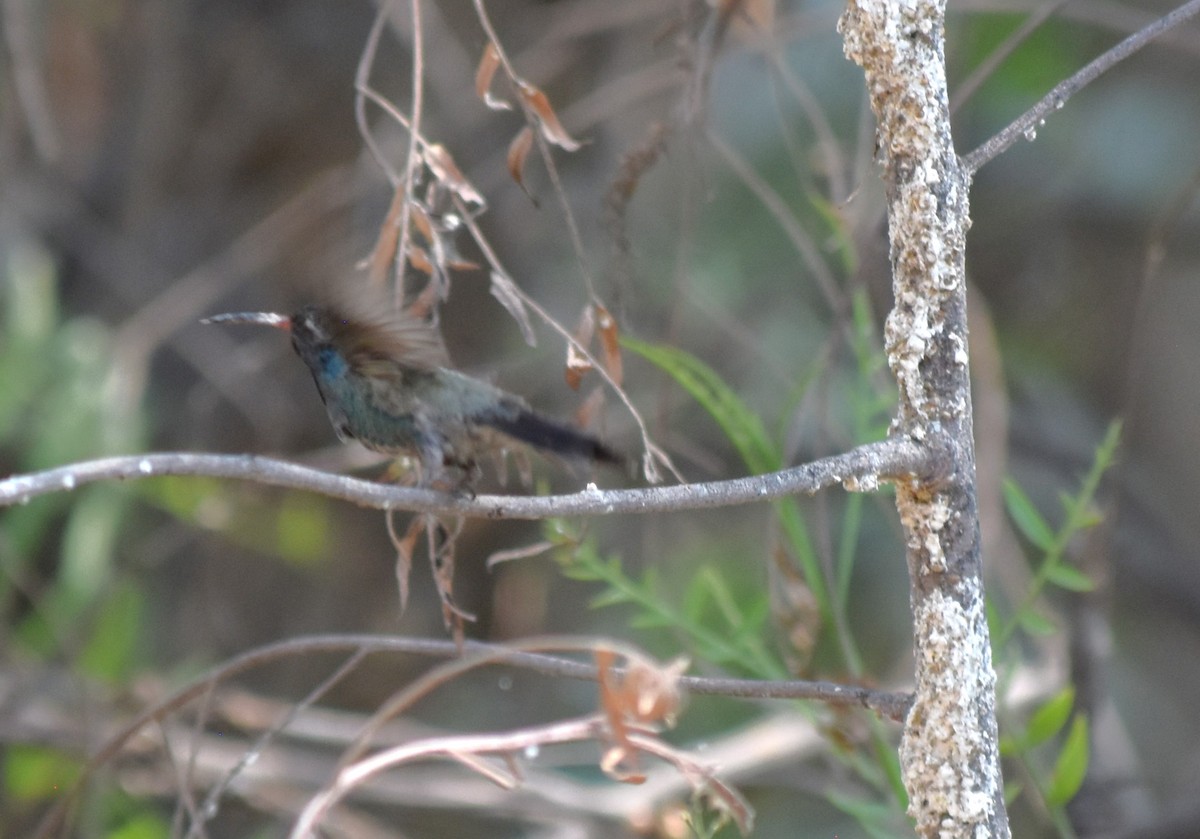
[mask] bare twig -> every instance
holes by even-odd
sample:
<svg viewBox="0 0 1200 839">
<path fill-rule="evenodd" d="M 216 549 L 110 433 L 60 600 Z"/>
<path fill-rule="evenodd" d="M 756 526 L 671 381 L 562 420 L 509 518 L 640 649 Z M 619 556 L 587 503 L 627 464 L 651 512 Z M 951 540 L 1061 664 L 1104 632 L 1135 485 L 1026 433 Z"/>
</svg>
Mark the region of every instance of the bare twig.
<svg viewBox="0 0 1200 839">
<path fill-rule="evenodd" d="M 940 461 L 934 450 L 903 438 L 892 438 L 774 473 L 722 481 L 604 491 L 591 485 L 576 494 L 553 496 L 514 496 L 482 495 L 471 498 L 449 495 L 431 490 L 383 484 L 317 470 L 284 461 L 253 455 L 227 455 L 192 453 L 164 453 L 104 458 L 0 480 L 0 507 L 26 503 L 40 496 L 73 489 L 99 481 L 187 475 L 248 480 L 268 485 L 314 492 L 371 508 L 501 519 L 536 519 L 554 516 L 593 516 L 620 513 L 655 513 L 726 506 L 764 501 L 800 493 L 811 493 L 840 484 L 853 491 L 869 491 L 882 482 L 906 479 L 914 475 L 937 475 Z"/>
<path fill-rule="evenodd" d="M 453 659 L 464 652 L 493 664 L 518 667 L 552 677 L 597 680 L 597 668 L 592 664 L 549 655 L 468 641 L 462 650 L 451 640 L 371 635 L 319 635 L 291 639 L 250 650 L 226 661 L 141 713 L 100 746 L 90 758 L 75 787 L 59 798 L 54 810 L 49 813 L 34 836 L 43 838 L 55 835 L 73 801 L 91 773 L 117 757 L 146 726 L 159 723 L 191 703 L 212 693 L 215 686 L 240 674 L 294 656 L 309 657 L 320 652 L 351 656 L 312 696 L 316 696 L 366 654 L 388 652 Z M 721 695 L 758 699 L 812 699 L 839 706 L 861 706 L 893 719 L 902 719 L 912 698 L 907 694 L 885 692 L 827 682 L 801 681 L 764 681 L 680 676 L 678 686 L 694 694 Z M 582 649 L 585 641 L 570 639 Z M 621 643 L 609 642 L 613 648 L 622 649 Z M 624 668 L 614 668 L 613 672 L 623 674 Z"/>
<path fill-rule="evenodd" d="M 28 0 L 4 0 L 2 10 L 5 41 L 12 63 L 12 71 L 17 103 L 23 112 L 35 149 L 44 162 L 56 163 L 62 153 L 62 140 L 53 116 L 37 46 L 39 41 L 30 13 L 40 5 Z"/>
<path fill-rule="evenodd" d="M 958 86 L 950 100 L 949 106 L 951 114 L 957 113 L 959 109 L 1017 48 L 1028 40 L 1031 34 L 1070 0 L 1055 0 L 1036 9 L 969 74 Z"/>
<path fill-rule="evenodd" d="M 390 8 L 390 2 L 385 2 L 380 5 L 358 65 L 355 81 L 356 96 L 354 102 L 355 118 L 360 134 L 375 160 L 384 171 L 393 186 L 398 187 L 401 182 L 401 176 L 390 163 L 375 139 L 368 121 L 366 111 L 366 102 L 370 88 L 370 75 L 381 36 Z"/>
<path fill-rule="evenodd" d="M 1190 0 L 1175 10 L 1130 36 L 1091 62 L 1072 76 L 1057 85 L 1041 100 L 1008 126 L 966 156 L 963 161 L 968 179 L 983 165 L 1005 151 L 1022 137 L 1033 139 L 1038 129 L 1050 114 L 1062 108 L 1069 98 L 1109 69 L 1164 33 L 1200 12 L 1200 0 Z"/>
</svg>

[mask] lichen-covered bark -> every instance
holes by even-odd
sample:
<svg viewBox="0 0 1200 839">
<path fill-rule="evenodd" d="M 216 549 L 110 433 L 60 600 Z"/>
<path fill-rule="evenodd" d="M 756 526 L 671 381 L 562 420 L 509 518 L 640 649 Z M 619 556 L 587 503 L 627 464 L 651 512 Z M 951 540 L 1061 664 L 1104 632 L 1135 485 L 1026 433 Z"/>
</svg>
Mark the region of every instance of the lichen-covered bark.
<svg viewBox="0 0 1200 839">
<path fill-rule="evenodd" d="M 897 505 L 906 535 L 916 655 L 916 698 L 901 741 L 901 761 L 912 814 L 921 837 L 1009 837 L 998 755 L 994 687 L 981 575 L 968 369 L 964 259 L 969 179 L 952 147 L 942 47 L 944 0 L 851 0 L 839 23 L 848 57 L 864 68 L 871 103 L 878 122 L 878 151 L 888 194 L 890 247 L 895 303 L 885 326 L 886 350 L 900 389 L 900 408 L 892 431 L 939 449 L 950 466 L 945 474 L 897 485 Z"/>
</svg>

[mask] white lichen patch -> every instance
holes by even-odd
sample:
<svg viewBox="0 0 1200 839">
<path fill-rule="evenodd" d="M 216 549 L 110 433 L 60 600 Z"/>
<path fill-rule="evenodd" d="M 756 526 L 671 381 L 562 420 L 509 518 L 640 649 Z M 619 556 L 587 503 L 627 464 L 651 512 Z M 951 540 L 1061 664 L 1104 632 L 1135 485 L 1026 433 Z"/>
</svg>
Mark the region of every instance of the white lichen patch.
<svg viewBox="0 0 1200 839">
<path fill-rule="evenodd" d="M 982 593 L 977 589 L 958 591 L 964 603 L 937 590 L 918 604 L 914 614 L 914 632 L 920 641 L 917 649 L 919 678 L 916 697 L 899 751 L 905 782 L 911 797 L 909 813 L 918 820 L 917 835 L 950 839 L 981 839 L 989 835 L 1001 781 L 994 752 L 994 733 L 987 730 L 995 680 L 987 639 Z"/>
<path fill-rule="evenodd" d="M 880 484 L 879 476 L 876 474 L 866 474 L 868 475 L 850 476 L 842 480 L 842 485 L 845 490 L 849 492 L 861 492 L 872 493 L 878 491 Z"/>
<path fill-rule="evenodd" d="M 945 494 L 936 494 L 927 500 L 909 491 L 900 491 L 897 495 L 897 506 L 908 540 L 910 552 L 915 553 L 920 559 L 920 567 L 912 570 L 919 575 L 946 573 L 945 553 L 941 541 L 941 532 L 953 514 Z"/>
</svg>

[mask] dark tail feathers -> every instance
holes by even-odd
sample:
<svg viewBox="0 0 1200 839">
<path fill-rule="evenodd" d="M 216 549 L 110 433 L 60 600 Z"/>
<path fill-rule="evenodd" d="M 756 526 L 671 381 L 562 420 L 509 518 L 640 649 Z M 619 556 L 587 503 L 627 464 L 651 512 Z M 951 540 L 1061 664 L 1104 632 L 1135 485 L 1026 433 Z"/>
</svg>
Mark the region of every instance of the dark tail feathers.
<svg viewBox="0 0 1200 839">
<path fill-rule="evenodd" d="M 547 451 L 570 457 L 579 457 L 619 465 L 626 465 L 626 459 L 602 442 L 586 433 L 528 410 L 523 410 L 512 416 L 488 419 L 486 424 L 518 440 Z"/>
</svg>

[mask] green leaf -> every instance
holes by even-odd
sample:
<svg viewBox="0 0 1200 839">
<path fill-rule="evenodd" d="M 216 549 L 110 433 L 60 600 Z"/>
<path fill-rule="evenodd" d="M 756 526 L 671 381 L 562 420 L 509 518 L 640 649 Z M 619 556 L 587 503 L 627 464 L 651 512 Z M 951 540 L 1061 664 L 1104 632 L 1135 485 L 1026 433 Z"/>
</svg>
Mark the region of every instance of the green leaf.
<svg viewBox="0 0 1200 839">
<path fill-rule="evenodd" d="M 657 629 L 667 627 L 674 627 L 677 625 L 672 615 L 653 612 L 642 612 L 630 618 L 630 624 L 633 628 L 640 629 Z"/>
<path fill-rule="evenodd" d="M 4 757 L 4 785 L 7 798 L 12 802 L 35 802 L 59 797 L 74 784 L 81 771 L 80 763 L 61 752 L 40 746 L 14 744 L 6 747 Z"/>
<path fill-rule="evenodd" d="M 156 814 L 142 813 L 129 819 L 125 823 L 105 834 L 108 839 L 161 839 L 171 834 L 171 826 Z"/>
<path fill-rule="evenodd" d="M 833 251 L 839 262 L 842 271 L 848 276 L 855 275 L 858 263 L 857 252 L 851 228 L 846 222 L 846 217 L 842 209 L 811 189 L 806 196 L 813 207 L 829 227 L 832 241 L 836 244 Z"/>
<path fill-rule="evenodd" d="M 1038 548 L 1047 553 L 1054 547 L 1055 537 L 1053 530 L 1033 505 L 1031 501 L 1017 483 L 1009 478 L 1005 478 L 1003 485 L 1003 493 L 1008 511 L 1014 522 L 1023 535 Z"/>
<path fill-rule="evenodd" d="M 589 566 L 572 558 L 567 558 L 561 562 L 561 573 L 568 579 L 585 582 L 593 582 L 602 579 L 597 573 L 595 568 Z"/>
<path fill-rule="evenodd" d="M 620 589 L 615 588 L 611 588 L 592 597 L 589 602 L 589 606 L 594 609 L 598 609 L 631 602 L 632 598 L 627 593 Z"/>
<path fill-rule="evenodd" d="M 1085 777 L 1089 761 L 1089 726 L 1085 715 L 1077 715 L 1073 721 L 1062 750 L 1059 754 L 1046 796 L 1047 803 L 1053 806 L 1062 806 L 1071 800 L 1081 787 Z"/>
<path fill-rule="evenodd" d="M 279 508 L 276 529 L 276 542 L 280 555 L 295 563 L 303 565 L 311 564 L 328 554 L 330 528 L 329 507 L 325 500 L 309 493 L 287 493 L 283 497 Z"/>
<path fill-rule="evenodd" d="M 892 839 L 896 836 L 895 825 L 898 819 L 895 808 L 877 801 L 831 792 L 827 794 L 829 802 L 835 807 L 855 819 L 867 834 L 878 839 Z"/>
<path fill-rule="evenodd" d="M 1024 739 L 1031 746 L 1047 741 L 1061 730 L 1069 718 L 1074 704 L 1075 692 L 1073 687 L 1067 687 L 1040 707 L 1029 720 Z"/>
<path fill-rule="evenodd" d="M 1018 614 L 1018 622 L 1024 630 L 1032 635 L 1048 636 L 1054 634 L 1057 630 L 1056 624 L 1031 609 L 1027 609 Z"/>
<path fill-rule="evenodd" d="M 144 597 L 141 591 L 131 585 L 126 584 L 119 587 L 106 601 L 96 620 L 87 643 L 79 656 L 80 667 L 86 672 L 109 683 L 118 684 L 128 676 L 136 659 L 136 649 L 142 623 L 144 608 Z"/>
<path fill-rule="evenodd" d="M 1092 591 L 1095 587 L 1094 581 L 1085 574 L 1072 566 L 1061 563 L 1047 564 L 1044 570 L 1047 580 L 1060 588 L 1076 592 L 1085 592 Z"/>
<path fill-rule="evenodd" d="M 758 474 L 776 471 L 782 464 L 782 457 L 770 439 L 761 420 L 720 377 L 714 370 L 695 357 L 677 348 L 647 343 L 627 337 L 621 337 L 622 346 L 657 366 L 669 375 L 703 407 L 707 410 L 736 448 L 751 472 Z"/>
<path fill-rule="evenodd" d="M 1021 741 L 1011 736 L 1005 735 L 1001 735 L 999 742 L 999 749 L 1001 757 L 1011 757 L 1018 754 L 1022 751 L 1021 746 Z"/>
<path fill-rule="evenodd" d="M 688 582 L 685 592 L 682 605 L 682 613 L 689 621 L 700 622 L 711 600 L 711 592 L 705 577 L 700 574 L 694 574 Z"/>
</svg>

